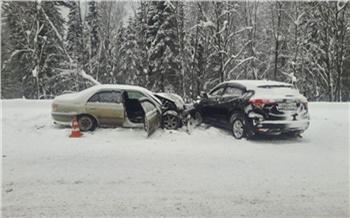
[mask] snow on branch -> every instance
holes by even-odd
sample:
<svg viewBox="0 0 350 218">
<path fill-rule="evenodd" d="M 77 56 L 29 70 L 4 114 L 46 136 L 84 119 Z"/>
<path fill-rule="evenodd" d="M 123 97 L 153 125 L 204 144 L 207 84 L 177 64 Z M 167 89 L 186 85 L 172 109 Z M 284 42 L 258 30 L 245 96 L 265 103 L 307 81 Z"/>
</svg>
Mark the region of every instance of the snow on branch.
<svg viewBox="0 0 350 218">
<path fill-rule="evenodd" d="M 235 35 L 236 35 L 244 31 L 248 30 L 252 30 L 252 28 L 250 25 L 249 27 L 245 27 L 236 32 L 235 31 Z"/>
<path fill-rule="evenodd" d="M 216 25 L 211 21 L 210 20 L 206 21 L 201 20 L 199 24 L 197 25 L 203 28 L 211 27 L 212 28 L 216 28 Z"/>
<path fill-rule="evenodd" d="M 96 80 L 90 75 L 86 74 L 84 70 L 81 70 L 79 73 L 82 77 L 88 80 L 97 85 L 101 85 L 101 83 Z"/>
<path fill-rule="evenodd" d="M 170 0 L 166 0 L 165 3 L 167 7 L 173 7 L 171 8 L 176 9 L 176 7 L 174 6 Z"/>
<path fill-rule="evenodd" d="M 248 61 L 254 58 L 254 56 L 252 56 L 247 58 L 246 58 L 242 60 L 232 69 L 230 71 L 228 74 L 228 75 L 230 79 L 231 75 L 234 71 L 234 70 L 247 61 Z M 237 78 L 239 76 L 238 74 Z"/>
<path fill-rule="evenodd" d="M 9 59 L 3 62 L 2 67 L 3 65 L 2 69 L 5 69 L 6 68 L 6 64 L 12 61 L 12 58 L 18 54 L 22 52 L 32 52 L 33 54 L 34 50 L 32 49 L 22 49 L 20 50 L 16 50 L 10 55 Z"/>
<path fill-rule="evenodd" d="M 349 3 L 350 1 L 349 0 L 343 1 L 345 0 L 338 0 L 337 3 L 337 11 L 338 13 L 344 9 Z M 344 2 L 344 4 L 342 5 L 339 3 Z"/>
<path fill-rule="evenodd" d="M 64 46 L 64 43 L 63 38 L 60 34 L 57 29 L 52 22 L 42 7 L 41 8 L 41 9 L 46 19 L 49 23 L 54 31 L 59 40 L 62 44 L 62 47 L 66 55 L 70 62 L 71 63 L 73 63 L 73 60 L 72 59 L 66 50 Z"/>
<path fill-rule="evenodd" d="M 60 46 L 63 50 L 69 60 L 70 64 L 73 64 L 74 62 L 73 60 L 68 53 L 65 47 L 64 43 L 63 38 L 60 34 L 57 29 L 52 22 L 44 10 L 42 6 L 41 9 L 46 19 L 49 23 L 56 34 L 62 45 Z M 102 84 L 96 80 L 91 76 L 86 74 L 84 70 L 82 69 L 77 71 L 79 72 L 78 73 L 84 78 L 88 80 L 97 85 L 98 85 Z"/>
<path fill-rule="evenodd" d="M 241 49 L 236 55 L 232 55 L 224 64 L 223 69 L 224 72 L 226 68 L 231 61 L 232 60 L 238 58 L 241 53 L 242 53 L 244 49 L 251 41 L 250 39 Z"/>
<path fill-rule="evenodd" d="M 303 12 L 304 13 L 300 14 L 296 20 L 293 20 L 295 26 L 299 26 L 300 22 L 300 20 L 305 13 Z"/>
<path fill-rule="evenodd" d="M 203 20 L 200 20 L 199 24 L 197 24 L 189 29 L 192 29 L 198 26 L 204 28 L 210 27 L 216 29 L 216 27 L 215 23 L 212 22 L 207 16 L 204 10 L 203 11 L 200 3 L 198 3 L 199 8 L 204 18 L 204 22 Z"/>
<path fill-rule="evenodd" d="M 80 70 L 78 73 L 79 75 L 96 85 L 101 85 L 101 83 L 96 80 L 91 76 L 86 74 L 84 70 Z M 54 78 L 60 76 L 66 76 L 71 74 L 75 74 L 76 72 L 76 70 L 72 69 L 57 69 L 60 70 L 60 73 L 57 75 L 52 78 Z"/>
<path fill-rule="evenodd" d="M 238 13 L 236 9 L 232 9 L 230 10 L 224 10 L 222 14 L 220 15 L 219 15 L 218 19 L 222 17 L 223 16 L 224 16 L 229 13 L 237 12 Z"/>
<path fill-rule="evenodd" d="M 11 55 L 8 61 L 6 62 L 11 61 L 12 58 L 16 55 L 22 52 L 34 52 L 34 50 L 32 49 L 23 49 L 19 50 L 15 50 Z"/>
<path fill-rule="evenodd" d="M 252 30 L 253 27 L 249 26 L 250 27 L 245 27 L 235 32 L 231 33 L 228 37 L 229 40 L 231 38 L 238 34 L 242 33 L 244 31 L 248 30 Z"/>
<path fill-rule="evenodd" d="M 58 37 L 61 42 L 63 42 L 63 38 L 59 33 L 57 29 L 52 22 L 42 7 L 41 8 L 41 9 L 46 19 L 49 23 L 55 32 L 56 36 Z"/>
<path fill-rule="evenodd" d="M 227 29 L 228 23 L 228 22 L 226 19 L 223 24 L 223 28 L 218 32 L 216 33 L 219 34 L 220 34 Z"/>
</svg>

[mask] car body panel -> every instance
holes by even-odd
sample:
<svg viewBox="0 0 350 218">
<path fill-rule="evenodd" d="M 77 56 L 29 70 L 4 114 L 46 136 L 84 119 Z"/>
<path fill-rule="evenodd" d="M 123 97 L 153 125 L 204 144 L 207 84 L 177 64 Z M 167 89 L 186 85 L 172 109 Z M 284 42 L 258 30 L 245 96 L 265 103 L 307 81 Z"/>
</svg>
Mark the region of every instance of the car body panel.
<svg viewBox="0 0 350 218">
<path fill-rule="evenodd" d="M 118 126 L 122 126 L 124 122 L 124 107 L 122 103 L 105 103 L 87 102 L 86 105 L 86 110 L 87 114 L 90 114 L 97 118 L 99 126 L 100 125 L 107 125 Z"/>
<path fill-rule="evenodd" d="M 177 108 L 177 110 L 183 110 L 185 105 L 184 101 L 183 100 L 179 95 L 171 93 L 155 93 L 153 94 L 161 100 L 165 100 L 173 102 Z"/>
<path fill-rule="evenodd" d="M 161 117 L 165 111 L 169 111 L 169 108 L 164 106 L 164 102 L 167 105 L 175 105 L 173 111 L 180 119 L 185 107 L 183 101 L 180 96 L 174 94 L 160 93 L 158 96 L 146 89 L 138 86 L 122 85 L 96 85 L 80 92 L 65 94 L 57 97 L 53 100 L 51 113 L 53 119 L 56 124 L 71 125 L 72 121 L 75 116 L 88 115 L 94 117 L 98 125 L 129 127 L 143 127 L 146 119 L 151 127 L 149 130 L 149 135 L 153 133 L 160 125 Z M 144 111 L 141 102 L 146 100 L 154 106 L 155 110 L 154 112 Z M 129 108 L 137 107 L 138 112 L 135 110 Z M 132 112 L 137 112 L 136 114 Z"/>
<path fill-rule="evenodd" d="M 161 120 L 161 115 L 159 112 L 159 111 L 153 103 L 147 99 L 145 99 L 140 101 L 141 105 L 143 108 L 145 112 L 144 128 L 147 133 L 147 137 L 149 137 L 151 135 L 159 128 Z"/>
<path fill-rule="evenodd" d="M 202 96 L 207 96 L 200 100 L 196 107 L 198 111 L 202 114 L 203 121 L 215 125 L 231 128 L 231 116 L 236 113 L 241 113 L 245 115 L 248 121 L 249 129 L 255 134 L 256 132 L 275 133 L 281 133 L 295 131 L 303 132 L 309 127 L 309 115 L 307 106 L 303 103 L 308 101 L 307 100 L 293 85 L 285 83 L 273 81 L 238 80 L 232 81 L 224 82 L 216 86 L 207 94 L 202 92 Z M 258 108 L 255 101 L 262 101 L 264 108 Z M 216 95 L 216 91 L 223 87 L 223 91 Z"/>
</svg>

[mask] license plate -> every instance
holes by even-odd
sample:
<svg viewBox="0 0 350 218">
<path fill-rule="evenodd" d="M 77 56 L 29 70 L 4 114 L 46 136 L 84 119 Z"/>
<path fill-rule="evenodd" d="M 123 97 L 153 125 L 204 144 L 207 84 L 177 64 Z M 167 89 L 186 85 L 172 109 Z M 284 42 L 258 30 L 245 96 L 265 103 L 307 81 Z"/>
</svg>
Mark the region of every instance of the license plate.
<svg viewBox="0 0 350 218">
<path fill-rule="evenodd" d="M 297 108 L 296 104 L 294 103 L 279 103 L 278 105 L 278 109 L 282 111 L 287 111 L 296 110 Z"/>
</svg>

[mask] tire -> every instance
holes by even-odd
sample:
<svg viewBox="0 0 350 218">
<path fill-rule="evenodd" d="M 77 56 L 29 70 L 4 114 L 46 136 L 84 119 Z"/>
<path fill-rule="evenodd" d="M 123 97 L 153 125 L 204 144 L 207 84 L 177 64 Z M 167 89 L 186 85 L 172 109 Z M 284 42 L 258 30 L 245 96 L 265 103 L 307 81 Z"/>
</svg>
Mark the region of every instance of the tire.
<svg viewBox="0 0 350 218">
<path fill-rule="evenodd" d="M 236 113 L 231 116 L 231 125 L 232 133 L 235 138 L 239 140 L 247 136 L 247 122 L 244 116 L 240 113 Z"/>
<path fill-rule="evenodd" d="M 84 132 L 89 131 L 94 131 L 96 127 L 96 123 L 97 123 L 95 119 L 91 116 L 87 115 L 81 115 L 83 116 L 79 116 L 78 121 L 79 126 L 80 130 L 80 131 Z"/>
<path fill-rule="evenodd" d="M 174 115 L 170 114 L 167 114 L 163 116 L 162 121 L 162 128 L 170 130 L 175 130 L 179 127 L 180 123 L 180 121 L 178 117 Z"/>
<path fill-rule="evenodd" d="M 303 132 L 299 131 L 295 131 L 291 132 L 285 133 L 288 137 L 295 138 L 301 138 L 301 135 L 299 135 Z"/>
</svg>

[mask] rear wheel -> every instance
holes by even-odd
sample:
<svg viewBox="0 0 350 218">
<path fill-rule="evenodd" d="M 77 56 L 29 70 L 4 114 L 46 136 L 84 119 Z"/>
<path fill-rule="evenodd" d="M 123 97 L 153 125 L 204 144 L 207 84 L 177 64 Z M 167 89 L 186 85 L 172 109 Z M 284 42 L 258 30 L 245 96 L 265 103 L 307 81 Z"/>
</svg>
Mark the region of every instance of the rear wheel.
<svg viewBox="0 0 350 218">
<path fill-rule="evenodd" d="M 169 130 L 174 130 L 178 128 L 179 126 L 180 121 L 178 117 L 174 115 L 170 114 L 166 114 L 168 115 L 164 115 L 162 121 L 162 127 Z"/>
<path fill-rule="evenodd" d="M 247 123 L 245 118 L 244 115 L 240 114 L 233 114 L 231 118 L 231 124 L 232 132 L 233 136 L 237 139 L 241 139 L 246 136 L 247 132 Z"/>
<path fill-rule="evenodd" d="M 91 131 L 95 130 L 97 123 L 96 125 L 96 120 L 92 117 L 88 115 L 81 115 L 83 116 L 79 116 L 78 121 L 79 126 L 80 130 L 81 131 L 85 132 L 87 131 Z"/>
<path fill-rule="evenodd" d="M 303 132 L 299 131 L 292 131 L 294 132 L 290 132 L 286 133 L 286 135 L 292 138 L 301 138 L 301 133 Z"/>
</svg>

